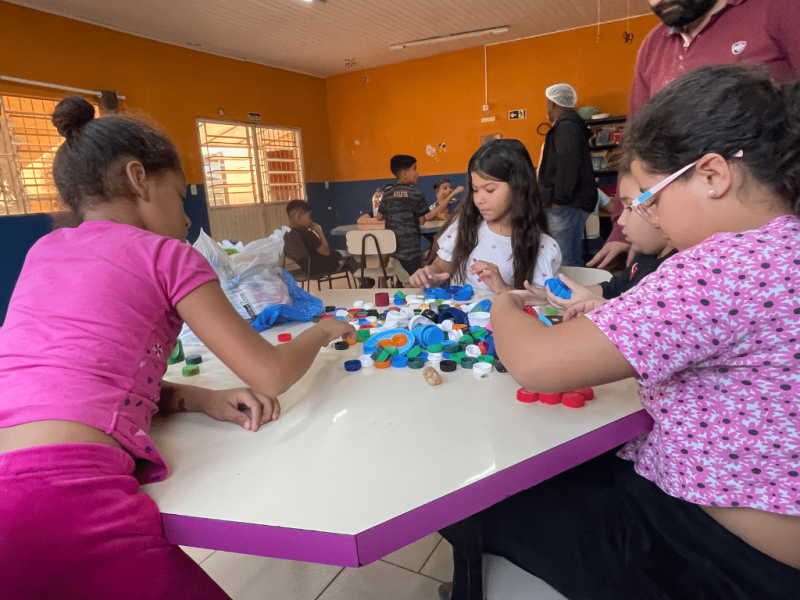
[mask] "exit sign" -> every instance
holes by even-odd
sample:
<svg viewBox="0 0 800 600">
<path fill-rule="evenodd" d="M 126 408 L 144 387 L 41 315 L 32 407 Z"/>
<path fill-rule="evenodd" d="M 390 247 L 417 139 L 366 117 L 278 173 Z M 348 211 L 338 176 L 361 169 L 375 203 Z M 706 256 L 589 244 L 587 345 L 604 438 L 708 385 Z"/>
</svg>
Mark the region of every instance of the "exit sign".
<svg viewBox="0 0 800 600">
<path fill-rule="evenodd" d="M 527 115 L 526 109 L 520 109 L 516 110 L 509 111 L 509 120 L 525 119 Z"/>
<path fill-rule="evenodd" d="M 251 122 L 257 123 L 261 123 L 262 119 L 261 118 L 261 114 L 256 112 L 249 112 L 248 115 L 248 120 Z"/>
</svg>

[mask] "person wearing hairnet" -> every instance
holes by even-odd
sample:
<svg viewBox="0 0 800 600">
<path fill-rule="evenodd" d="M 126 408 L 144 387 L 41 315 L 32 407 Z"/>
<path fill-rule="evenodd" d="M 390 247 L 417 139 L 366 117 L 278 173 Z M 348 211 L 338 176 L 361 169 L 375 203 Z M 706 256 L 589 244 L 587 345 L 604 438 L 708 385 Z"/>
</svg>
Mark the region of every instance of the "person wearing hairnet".
<svg viewBox="0 0 800 600">
<path fill-rule="evenodd" d="M 583 266 L 582 249 L 585 224 L 597 202 L 598 196 L 589 145 L 591 131 L 573 107 L 577 104 L 577 94 L 570 84 L 560 83 L 545 89 L 547 117 L 553 125 L 546 136 L 538 172 L 539 183 L 546 211 L 549 233 L 558 243 L 562 252 L 564 266 Z"/>
</svg>

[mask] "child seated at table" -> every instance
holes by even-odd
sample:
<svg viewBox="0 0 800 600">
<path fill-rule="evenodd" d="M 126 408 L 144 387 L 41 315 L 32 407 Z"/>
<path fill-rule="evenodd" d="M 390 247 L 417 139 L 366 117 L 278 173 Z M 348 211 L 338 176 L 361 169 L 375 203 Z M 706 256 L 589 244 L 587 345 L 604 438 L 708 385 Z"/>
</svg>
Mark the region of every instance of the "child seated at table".
<svg viewBox="0 0 800 600">
<path fill-rule="evenodd" d="M 312 221 L 311 214 L 311 209 L 307 202 L 299 199 L 295 199 L 287 203 L 286 210 L 291 230 L 300 236 L 309 254 L 311 275 L 334 272 L 345 268 L 353 272 L 359 267 L 351 255 L 344 256 L 340 251 L 332 250 L 320 225 Z"/>
<path fill-rule="evenodd" d="M 563 274 L 559 274 L 559 279 L 572 291 L 569 299 L 559 297 L 546 288 L 548 301 L 554 306 L 565 309 L 564 319 L 567 320 L 579 314 L 590 312 L 610 299 L 615 298 L 635 286 L 649 274 L 655 272 L 662 263 L 678 251 L 670 246 L 661 229 L 655 227 L 642 218 L 632 207 L 632 202 L 640 193 L 638 186 L 630 171 L 630 161 L 623 160 L 618 172 L 618 193 L 624 209 L 619 221 L 627 238 L 636 254 L 631 264 L 625 270 L 608 281 L 586 287 L 579 285 Z"/>
<path fill-rule="evenodd" d="M 150 497 L 138 490 L 139 482 L 161 481 L 167 476 L 167 463 L 148 434 L 154 413 L 176 411 L 204 412 L 215 419 L 234 423 L 252 434 L 281 414 L 278 398 L 308 370 L 321 347 L 340 337 L 355 339 L 353 327 L 334 318 L 321 321 L 280 346 L 272 346 L 241 318 L 227 299 L 209 262 L 186 242 L 190 221 L 184 211 L 186 181 L 177 151 L 165 135 L 144 123 L 120 116 L 94 117 L 94 107 L 81 97 L 70 97 L 57 104 L 52 121 L 66 141 L 56 150 L 52 172 L 61 200 L 83 221 L 78 227 L 58 229 L 37 241 L 29 251 L 11 299 L 0 337 L 0 586 L 16 600 L 48 598 L 110 600 L 137 598 L 204 599 L 223 600 L 229 597 L 185 552 L 165 539 L 159 510 Z M 183 322 L 249 387 L 220 390 L 161 381 Z"/>
<path fill-rule="evenodd" d="M 430 205 L 428 214 L 426 216 L 426 220 L 443 219 L 447 218 L 455 209 L 460 201 L 455 197 L 464 190 L 463 186 L 459 186 L 454 189 L 452 187 L 452 182 L 446 178 L 441 178 L 434 183 L 433 188 L 436 198 L 436 202 Z"/>
<path fill-rule="evenodd" d="M 381 200 L 375 218 L 379 221 L 386 220 L 386 228 L 394 232 L 396 239 L 396 249 L 393 255 L 408 273 L 414 273 L 421 265 L 421 237 L 420 226 L 424 225 L 430 214 L 435 214 L 440 209 L 429 210 L 424 194 L 415 187 L 418 177 L 417 160 L 411 155 L 396 155 L 391 158 L 390 168 L 397 181 L 384 187 Z"/>
<path fill-rule="evenodd" d="M 437 238 L 438 250 L 433 262 L 413 273 L 409 283 L 413 288 L 438 286 L 448 280 L 455 285 L 471 284 L 475 289 L 488 289 L 497 293 L 511 289 L 521 290 L 526 279 L 540 288 L 531 292 L 543 301 L 547 301 L 542 287 L 545 280 L 554 276 L 560 267 L 561 256 L 558 244 L 547 233 L 547 226 L 534 168 L 527 149 L 519 140 L 499 139 L 484 145 L 473 154 L 468 165 L 469 189 L 465 198 Z"/>
<path fill-rule="evenodd" d="M 737 599 L 784 600 L 797 597 L 800 586 L 800 376 L 800 217 L 800 81 L 780 90 L 762 69 L 739 66 L 713 66 L 696 69 L 671 83 L 651 99 L 625 131 L 633 176 L 643 193 L 631 202 L 636 212 L 659 228 L 679 252 L 633 289 L 584 316 L 550 328 L 525 313 L 521 296 L 508 292 L 495 298 L 491 312 L 496 348 L 509 372 L 521 386 L 544 393 L 575 389 L 636 377 L 641 402 L 655 422 L 650 432 L 625 444 L 618 456 L 608 454 L 510 498 L 480 514 L 484 551 L 499 555 L 541 578 L 571 600 L 684 599 L 724 600 Z M 461 600 L 464 591 L 455 588 L 452 599 Z"/>
</svg>

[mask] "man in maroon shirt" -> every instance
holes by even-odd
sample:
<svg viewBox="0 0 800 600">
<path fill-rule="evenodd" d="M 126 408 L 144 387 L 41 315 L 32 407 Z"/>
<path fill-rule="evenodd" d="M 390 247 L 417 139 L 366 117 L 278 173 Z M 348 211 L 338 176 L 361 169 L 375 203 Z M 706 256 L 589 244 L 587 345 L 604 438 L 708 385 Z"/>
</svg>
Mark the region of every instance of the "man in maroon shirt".
<svg viewBox="0 0 800 600">
<path fill-rule="evenodd" d="M 782 83 L 789 81 L 800 71 L 800 0 L 648 0 L 652 9 L 662 22 L 648 34 L 638 52 L 630 100 L 629 119 L 656 93 L 674 79 L 698 67 L 711 64 L 736 64 L 743 63 L 764 64 L 777 82 Z M 621 253 L 629 250 L 630 246 L 625 240 L 617 221 L 622 211 L 620 203 L 615 200 L 612 218 L 614 228 L 606 244 L 586 266 L 603 268 Z"/>
</svg>

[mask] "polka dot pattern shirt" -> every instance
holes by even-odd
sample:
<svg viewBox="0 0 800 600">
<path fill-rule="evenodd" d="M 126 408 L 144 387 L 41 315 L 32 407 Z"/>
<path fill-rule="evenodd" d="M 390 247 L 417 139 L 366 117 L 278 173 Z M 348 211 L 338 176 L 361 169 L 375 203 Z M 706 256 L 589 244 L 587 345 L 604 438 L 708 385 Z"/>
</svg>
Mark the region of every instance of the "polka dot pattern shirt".
<svg viewBox="0 0 800 600">
<path fill-rule="evenodd" d="M 656 422 L 651 432 L 626 444 L 620 455 L 636 462 L 636 471 L 672 495 L 700 505 L 749 507 L 776 513 L 800 515 L 800 255 L 800 219 L 786 215 L 773 220 L 756 231 L 716 234 L 701 244 L 674 255 L 636 287 L 587 316 L 610 338 L 639 374 L 641 402 Z"/>
</svg>

